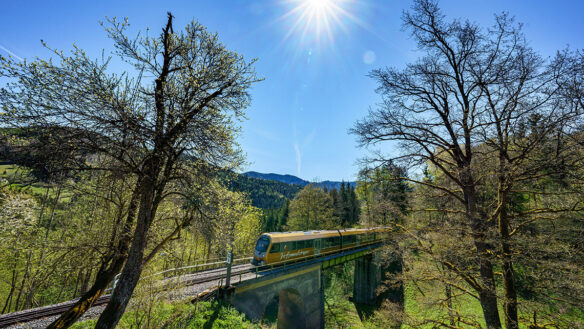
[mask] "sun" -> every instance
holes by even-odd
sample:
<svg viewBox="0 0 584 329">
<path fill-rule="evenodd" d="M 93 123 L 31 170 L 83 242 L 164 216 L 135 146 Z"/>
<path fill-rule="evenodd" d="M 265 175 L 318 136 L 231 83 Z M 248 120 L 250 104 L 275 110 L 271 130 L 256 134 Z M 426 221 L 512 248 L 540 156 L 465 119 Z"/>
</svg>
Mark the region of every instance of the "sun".
<svg viewBox="0 0 584 329">
<path fill-rule="evenodd" d="M 323 10 L 329 8 L 334 5 L 333 0 L 305 0 L 304 2 L 306 6 L 310 7 L 312 11 L 313 10 L 318 11 Z"/>
<path fill-rule="evenodd" d="M 287 0 L 286 2 L 291 9 L 280 18 L 289 22 L 291 22 L 284 40 L 294 36 L 299 36 L 301 41 L 308 39 L 314 40 L 318 43 L 327 42 L 334 43 L 334 35 L 337 30 L 347 31 L 346 23 L 351 21 L 359 23 L 358 19 L 347 10 L 351 2 L 356 0 Z"/>
</svg>

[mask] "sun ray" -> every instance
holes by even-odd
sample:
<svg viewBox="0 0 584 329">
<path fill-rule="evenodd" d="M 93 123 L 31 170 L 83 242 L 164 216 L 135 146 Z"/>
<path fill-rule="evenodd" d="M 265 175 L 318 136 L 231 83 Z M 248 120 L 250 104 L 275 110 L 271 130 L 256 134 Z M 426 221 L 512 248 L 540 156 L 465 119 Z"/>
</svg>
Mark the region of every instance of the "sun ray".
<svg viewBox="0 0 584 329">
<path fill-rule="evenodd" d="M 280 17 L 277 21 L 289 21 L 291 24 L 282 41 L 287 40 L 296 35 L 300 44 L 312 40 L 318 46 L 325 44 L 332 45 L 335 39 L 335 31 L 339 29 L 342 33 L 349 34 L 347 23 L 353 22 L 361 27 L 366 25 L 354 15 L 349 12 L 348 6 L 358 0 L 285 0 L 285 3 L 291 8 Z"/>
</svg>

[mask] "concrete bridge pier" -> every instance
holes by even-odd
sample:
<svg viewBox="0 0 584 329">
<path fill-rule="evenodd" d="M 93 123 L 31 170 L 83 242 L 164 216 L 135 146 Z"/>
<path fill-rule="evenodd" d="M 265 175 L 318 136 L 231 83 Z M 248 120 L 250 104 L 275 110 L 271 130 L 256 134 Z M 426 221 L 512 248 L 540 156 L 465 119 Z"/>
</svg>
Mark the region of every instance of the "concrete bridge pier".
<svg viewBox="0 0 584 329">
<path fill-rule="evenodd" d="M 230 297 L 230 303 L 249 318 L 256 321 L 262 320 L 269 309 L 274 309 L 277 303 L 277 328 L 282 329 L 301 329 L 324 328 L 324 291 L 323 272 L 320 264 L 306 268 L 293 269 L 274 275 L 267 275 L 254 280 L 248 284 L 244 283 L 236 286 Z"/>
<path fill-rule="evenodd" d="M 363 304 L 374 305 L 377 300 L 377 295 L 376 290 L 380 283 L 382 278 L 381 267 L 378 260 L 376 260 L 375 254 L 369 254 L 355 260 L 354 276 L 353 297 L 354 302 Z"/>
</svg>

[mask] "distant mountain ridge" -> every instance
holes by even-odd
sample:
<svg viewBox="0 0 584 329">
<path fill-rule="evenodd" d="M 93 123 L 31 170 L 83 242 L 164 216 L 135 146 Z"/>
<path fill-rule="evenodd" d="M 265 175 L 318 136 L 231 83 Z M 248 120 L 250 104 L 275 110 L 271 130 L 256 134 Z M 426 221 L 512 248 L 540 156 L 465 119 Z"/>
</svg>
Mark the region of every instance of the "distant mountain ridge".
<svg viewBox="0 0 584 329">
<path fill-rule="evenodd" d="M 328 180 L 320 182 L 310 182 L 302 179 L 296 176 L 287 174 L 286 175 L 271 173 L 261 173 L 253 171 L 249 171 L 242 174 L 246 176 L 260 179 L 276 181 L 284 183 L 305 186 L 309 184 L 312 184 L 319 187 L 329 189 L 327 190 L 336 189 L 340 189 L 342 182 Z M 348 184 L 354 187 L 356 186 L 356 182 L 345 182 L 345 184 Z"/>
</svg>

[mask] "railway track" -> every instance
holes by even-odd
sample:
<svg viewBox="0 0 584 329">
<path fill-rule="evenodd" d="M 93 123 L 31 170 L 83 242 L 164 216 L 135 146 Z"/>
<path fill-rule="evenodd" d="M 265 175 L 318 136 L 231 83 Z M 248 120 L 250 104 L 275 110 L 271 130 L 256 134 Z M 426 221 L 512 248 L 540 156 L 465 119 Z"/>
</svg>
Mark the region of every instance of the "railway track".
<svg viewBox="0 0 584 329">
<path fill-rule="evenodd" d="M 27 322 L 50 316 L 58 315 L 64 312 L 77 302 L 77 300 L 70 301 L 55 305 L 51 305 L 7 314 L 0 316 L 0 328 L 4 328 L 13 325 Z M 100 306 L 108 303 L 110 299 L 110 294 L 99 297 L 94 303 L 93 306 Z"/>
<path fill-rule="evenodd" d="M 51 316 L 59 315 L 67 310 L 76 303 L 78 299 L 58 304 L 20 311 L 3 315 L 0 315 L 0 328 L 4 328 L 9 326 L 28 322 Z M 226 275 L 226 268 L 220 268 L 206 271 L 185 276 L 185 279 L 178 281 L 182 287 L 186 286 L 190 286 L 202 283 L 223 279 Z M 250 265 L 237 265 L 232 268 L 232 277 L 238 276 L 243 274 L 250 273 L 252 266 Z M 92 307 L 108 304 L 110 298 L 110 294 L 99 297 L 95 302 Z M 167 285 L 172 287 L 173 285 Z"/>
</svg>

